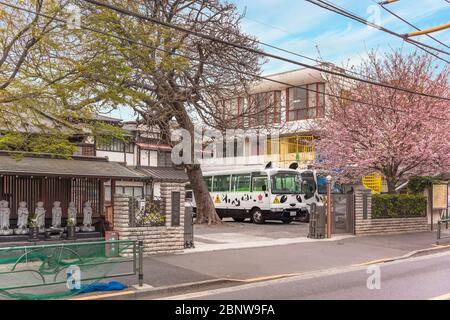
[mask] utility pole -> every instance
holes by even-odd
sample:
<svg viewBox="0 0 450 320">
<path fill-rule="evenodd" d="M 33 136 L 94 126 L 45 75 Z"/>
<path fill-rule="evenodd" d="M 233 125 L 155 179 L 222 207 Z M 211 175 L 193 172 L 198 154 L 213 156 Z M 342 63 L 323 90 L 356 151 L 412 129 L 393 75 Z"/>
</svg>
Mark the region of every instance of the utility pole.
<svg viewBox="0 0 450 320">
<path fill-rule="evenodd" d="M 430 33 L 441 31 L 450 28 L 450 23 L 446 23 L 446 24 L 438 26 L 424 30 L 419 30 L 421 29 L 415 28 L 419 31 L 409 33 L 402 35 L 405 37 L 411 37 L 423 35 L 427 35 Z M 377 3 L 382 6 L 397 2 L 400 0 L 388 0 L 379 2 Z"/>
<path fill-rule="evenodd" d="M 408 37 L 411 37 L 428 34 L 431 33 L 441 31 L 450 28 L 450 23 L 448 23 L 443 25 L 442 25 L 431 28 L 424 30 L 408 33 L 404 36 Z"/>
</svg>

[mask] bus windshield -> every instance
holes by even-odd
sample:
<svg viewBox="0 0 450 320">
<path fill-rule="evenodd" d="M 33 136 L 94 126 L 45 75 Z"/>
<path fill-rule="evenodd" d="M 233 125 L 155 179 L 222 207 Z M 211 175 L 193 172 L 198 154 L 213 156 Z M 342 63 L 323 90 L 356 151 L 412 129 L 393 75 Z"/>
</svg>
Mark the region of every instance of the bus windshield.
<svg viewBox="0 0 450 320">
<path fill-rule="evenodd" d="M 301 175 L 297 173 L 287 172 L 281 172 L 271 176 L 271 189 L 272 193 L 285 194 L 297 194 L 302 192 L 302 182 Z"/>
</svg>

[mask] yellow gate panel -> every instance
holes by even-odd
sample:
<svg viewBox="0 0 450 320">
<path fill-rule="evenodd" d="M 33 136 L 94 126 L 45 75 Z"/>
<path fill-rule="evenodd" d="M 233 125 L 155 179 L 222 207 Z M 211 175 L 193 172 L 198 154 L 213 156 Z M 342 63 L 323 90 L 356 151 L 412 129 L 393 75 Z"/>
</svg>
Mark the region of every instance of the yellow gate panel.
<svg viewBox="0 0 450 320">
<path fill-rule="evenodd" d="M 377 173 L 374 173 L 376 174 L 366 176 L 362 178 L 362 183 L 365 188 L 375 193 L 381 193 L 382 191 L 382 183 L 383 181 L 381 175 Z"/>
</svg>

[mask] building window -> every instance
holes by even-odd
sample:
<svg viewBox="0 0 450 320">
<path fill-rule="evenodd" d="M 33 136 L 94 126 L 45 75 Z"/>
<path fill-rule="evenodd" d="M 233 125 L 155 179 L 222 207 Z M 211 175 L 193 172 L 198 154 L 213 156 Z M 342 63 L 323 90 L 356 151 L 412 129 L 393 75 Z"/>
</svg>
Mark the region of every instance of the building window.
<svg viewBox="0 0 450 320">
<path fill-rule="evenodd" d="M 230 99 L 220 101 L 216 103 L 218 111 L 224 121 L 230 124 L 230 126 L 238 126 L 242 125 L 250 127 L 254 127 L 263 125 L 281 123 L 281 91 L 271 91 L 269 92 L 259 93 L 248 96 L 247 98 L 241 97 Z"/>
<path fill-rule="evenodd" d="M 138 187 L 126 186 L 124 187 L 120 186 L 116 186 L 115 190 L 115 194 L 122 194 L 135 197 L 142 198 L 144 194 L 144 188 L 142 187 Z M 105 189 L 105 194 L 106 192 L 106 187 Z M 108 187 L 109 189 L 110 191 L 110 187 Z"/>
<path fill-rule="evenodd" d="M 173 165 L 173 163 L 171 157 L 171 152 L 159 152 L 158 155 L 158 166 L 161 167 L 172 167 Z"/>
<path fill-rule="evenodd" d="M 314 83 L 297 87 L 289 88 L 287 94 L 287 121 L 293 121 L 318 118 L 324 117 L 325 100 L 324 97 L 325 85 L 322 83 Z"/>
<path fill-rule="evenodd" d="M 231 125 L 235 126 L 239 124 L 239 115 L 241 111 L 240 108 L 241 98 L 235 98 L 233 99 L 223 100 L 222 105 L 223 109 L 221 113 L 222 114 L 224 118 L 222 119 L 225 121 L 229 121 Z"/>
<path fill-rule="evenodd" d="M 130 142 L 125 142 L 121 140 L 116 138 L 112 138 L 110 142 L 104 143 L 98 143 L 97 145 L 97 149 L 103 151 L 120 152 L 133 153 L 134 151 L 134 144 Z"/>
<path fill-rule="evenodd" d="M 76 147 L 78 147 L 78 150 L 74 152 L 74 156 L 95 156 L 95 146 L 93 145 L 80 145 Z"/>
<path fill-rule="evenodd" d="M 273 124 L 280 123 L 281 117 L 281 91 L 273 91 L 271 92 L 259 93 L 252 95 L 248 98 L 248 121 L 250 127 L 255 126 L 259 126 L 265 124 Z"/>
</svg>

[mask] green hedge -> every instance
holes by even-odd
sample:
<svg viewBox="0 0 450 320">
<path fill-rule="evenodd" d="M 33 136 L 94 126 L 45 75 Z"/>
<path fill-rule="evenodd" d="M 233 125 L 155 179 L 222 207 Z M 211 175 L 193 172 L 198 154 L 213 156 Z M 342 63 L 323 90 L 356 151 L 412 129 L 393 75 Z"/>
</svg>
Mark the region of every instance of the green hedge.
<svg viewBox="0 0 450 320">
<path fill-rule="evenodd" d="M 377 194 L 372 196 L 372 219 L 383 218 L 393 218 L 416 217 L 421 217 L 426 216 L 427 201 L 425 197 L 421 195 L 411 195 L 401 194 L 397 195 L 385 194 Z"/>
</svg>

